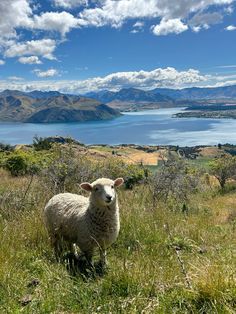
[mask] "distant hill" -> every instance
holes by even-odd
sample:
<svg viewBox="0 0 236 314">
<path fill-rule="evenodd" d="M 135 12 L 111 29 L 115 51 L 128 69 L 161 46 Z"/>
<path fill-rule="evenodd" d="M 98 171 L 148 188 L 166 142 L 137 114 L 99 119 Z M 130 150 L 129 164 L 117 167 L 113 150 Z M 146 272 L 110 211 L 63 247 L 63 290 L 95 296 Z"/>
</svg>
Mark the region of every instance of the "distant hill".
<svg viewBox="0 0 236 314">
<path fill-rule="evenodd" d="M 97 92 L 91 92 L 85 95 L 98 100 L 104 103 L 108 103 L 116 101 L 123 101 L 149 102 L 153 102 L 165 103 L 167 102 L 172 103 L 177 100 L 196 100 L 219 99 L 236 99 L 236 84 L 231 86 L 220 87 L 212 88 L 199 88 L 195 87 L 191 88 L 179 89 L 157 88 L 152 90 L 146 91 L 139 89 L 130 88 L 126 89 L 122 89 L 118 92 L 106 91 L 108 90 Z"/>
<path fill-rule="evenodd" d="M 109 103 L 113 101 L 124 101 L 128 102 L 132 101 L 143 102 L 161 102 L 172 101 L 171 97 L 164 95 L 161 94 L 157 92 L 140 90 L 141 89 L 129 88 L 124 88 L 117 92 L 107 91 L 103 91 L 95 93 L 89 93 L 85 95 L 88 96 L 92 98 L 94 98 L 104 103 Z"/>
<path fill-rule="evenodd" d="M 176 89 L 164 89 L 158 88 L 151 91 L 159 95 L 159 94 L 168 96 L 175 100 L 194 100 L 215 99 L 236 99 L 236 85 L 231 85 L 233 86 L 228 86 L 212 88 L 199 88 L 195 87 L 191 88 L 180 89 L 174 90 Z"/>
<path fill-rule="evenodd" d="M 56 92 L 41 92 L 35 91 L 31 93 L 26 93 L 18 91 L 13 91 L 7 90 L 0 93 L 0 121 L 30 122 L 34 123 L 57 122 L 69 122 L 110 119 L 120 115 L 119 111 L 111 108 L 93 99 L 78 96 L 66 95 Z"/>
</svg>

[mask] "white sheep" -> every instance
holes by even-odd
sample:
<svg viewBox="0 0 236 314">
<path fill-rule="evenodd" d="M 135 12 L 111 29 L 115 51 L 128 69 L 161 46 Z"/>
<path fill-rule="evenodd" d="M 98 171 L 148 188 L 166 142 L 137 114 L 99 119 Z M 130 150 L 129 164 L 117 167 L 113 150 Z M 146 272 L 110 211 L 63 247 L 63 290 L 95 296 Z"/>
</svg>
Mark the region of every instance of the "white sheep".
<svg viewBox="0 0 236 314">
<path fill-rule="evenodd" d="M 100 178 L 91 184 L 86 182 L 81 184 L 80 187 L 85 190 L 90 192 L 89 198 L 77 194 L 65 193 L 58 194 L 51 198 L 45 207 L 44 212 L 44 217 L 45 223 L 55 250 L 56 256 L 59 257 L 63 249 L 63 242 L 69 244 L 69 248 L 73 253 L 73 247 L 75 243 L 85 255 L 88 262 L 92 263 L 92 257 L 96 248 L 100 249 L 100 262 L 103 267 L 106 265 L 106 248 L 110 246 L 117 238 L 120 226 L 118 201 L 115 188 L 123 184 L 124 180 L 118 177 L 115 181 L 105 178 Z"/>
</svg>

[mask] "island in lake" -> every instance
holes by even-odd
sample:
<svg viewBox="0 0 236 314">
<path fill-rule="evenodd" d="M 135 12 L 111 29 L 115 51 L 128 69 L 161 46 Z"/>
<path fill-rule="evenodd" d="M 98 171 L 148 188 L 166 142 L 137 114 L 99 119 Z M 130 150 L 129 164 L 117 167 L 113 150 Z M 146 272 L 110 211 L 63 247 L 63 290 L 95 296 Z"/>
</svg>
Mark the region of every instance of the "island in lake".
<svg viewBox="0 0 236 314">
<path fill-rule="evenodd" d="M 194 104 L 189 105 L 185 110 L 181 112 L 174 115 L 174 117 L 185 118 L 211 118 L 218 119 L 227 118 L 236 119 L 236 102 L 232 100 L 227 102 L 227 100 L 224 102 L 220 101 L 216 101 L 208 103 L 203 102 L 201 103 L 200 101 Z"/>
</svg>

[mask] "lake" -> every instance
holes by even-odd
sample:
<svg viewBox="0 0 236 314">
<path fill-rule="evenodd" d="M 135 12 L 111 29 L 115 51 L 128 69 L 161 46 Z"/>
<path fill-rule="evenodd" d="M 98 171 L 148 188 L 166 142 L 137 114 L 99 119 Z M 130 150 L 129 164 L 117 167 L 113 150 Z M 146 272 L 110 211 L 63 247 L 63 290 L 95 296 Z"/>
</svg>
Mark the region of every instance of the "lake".
<svg viewBox="0 0 236 314">
<path fill-rule="evenodd" d="M 172 115 L 183 110 L 183 108 L 171 108 L 164 109 L 125 113 L 123 116 L 109 121 L 94 121 L 82 123 L 35 124 L 29 123 L 0 123 L 0 142 L 12 144 L 27 144 L 32 143 L 33 137 L 36 135 L 43 137 L 52 136 L 69 136 L 77 140 L 86 144 L 131 144 L 129 143 L 144 145 L 177 145 L 184 146 L 207 145 L 214 145 L 220 143 L 229 143 L 236 144 L 236 120 L 230 119 L 213 119 L 191 118 L 172 118 Z"/>
</svg>

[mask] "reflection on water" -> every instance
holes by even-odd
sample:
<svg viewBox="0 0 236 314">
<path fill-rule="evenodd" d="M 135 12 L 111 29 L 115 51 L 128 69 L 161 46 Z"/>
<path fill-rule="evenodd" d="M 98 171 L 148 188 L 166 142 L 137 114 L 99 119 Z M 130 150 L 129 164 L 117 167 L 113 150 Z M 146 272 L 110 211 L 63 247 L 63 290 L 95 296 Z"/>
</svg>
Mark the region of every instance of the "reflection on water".
<svg viewBox="0 0 236 314">
<path fill-rule="evenodd" d="M 23 143 L 27 144 L 32 142 L 33 137 L 36 135 L 44 137 L 49 136 L 69 136 L 78 140 L 86 144 L 118 144 L 122 143 L 126 144 L 133 143 L 137 144 L 164 145 L 168 144 L 185 146 L 202 145 L 212 145 L 220 143 L 229 143 L 236 144 L 236 120 L 230 119 L 220 119 L 182 118 L 172 118 L 172 115 L 183 109 L 169 108 L 171 109 L 164 109 L 127 113 L 120 117 L 109 121 L 95 121 L 83 123 L 34 124 L 28 123 L 0 123 L 0 142 L 15 144 Z"/>
</svg>

